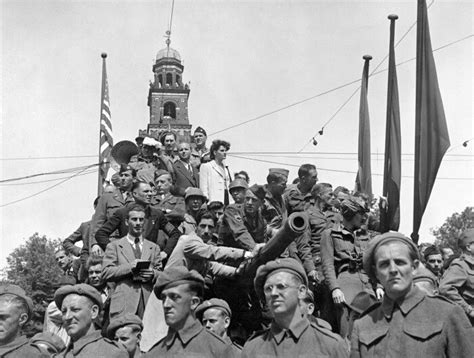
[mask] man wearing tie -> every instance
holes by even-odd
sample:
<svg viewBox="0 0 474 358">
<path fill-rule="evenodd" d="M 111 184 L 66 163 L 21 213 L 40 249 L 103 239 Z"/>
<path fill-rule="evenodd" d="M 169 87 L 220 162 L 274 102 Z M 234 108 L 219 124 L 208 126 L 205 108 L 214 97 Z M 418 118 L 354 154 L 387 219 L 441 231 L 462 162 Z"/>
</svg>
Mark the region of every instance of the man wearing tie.
<svg viewBox="0 0 474 358">
<path fill-rule="evenodd" d="M 116 282 L 116 288 L 111 297 L 110 310 L 110 318 L 126 313 L 136 314 L 142 319 L 145 306 L 148 299 L 153 288 L 153 284 L 162 268 L 159 246 L 150 241 L 146 240 L 142 236 L 145 218 L 145 212 L 142 206 L 138 205 L 131 205 L 126 222 L 128 229 L 128 234 L 124 237 L 108 244 L 105 253 L 103 261 L 102 280 Z"/>
<path fill-rule="evenodd" d="M 191 187 L 199 187 L 199 177 L 197 168 L 191 164 L 190 160 L 191 152 L 190 144 L 185 142 L 178 144 L 178 152 L 179 160 L 175 161 L 173 165 L 175 174 L 175 195 L 184 196 L 186 188 Z"/>
</svg>

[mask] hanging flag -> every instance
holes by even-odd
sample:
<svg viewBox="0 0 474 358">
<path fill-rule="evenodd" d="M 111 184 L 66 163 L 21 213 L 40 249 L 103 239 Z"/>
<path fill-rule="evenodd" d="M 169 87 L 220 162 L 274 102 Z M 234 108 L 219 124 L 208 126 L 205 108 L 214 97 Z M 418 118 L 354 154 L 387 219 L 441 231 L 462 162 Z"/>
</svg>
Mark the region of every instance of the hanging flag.
<svg viewBox="0 0 474 358">
<path fill-rule="evenodd" d="M 356 180 L 356 190 L 368 194 L 372 198 L 371 167 L 370 130 L 370 123 L 367 98 L 369 61 L 373 58 L 369 55 L 365 55 L 363 58 L 365 62 L 364 65 L 362 77 L 360 102 L 359 119 L 359 129 L 358 152 L 358 161 L 359 165 Z"/>
<path fill-rule="evenodd" d="M 412 238 L 417 244 L 420 224 L 432 190 L 441 161 L 450 144 L 449 136 L 440 92 L 430 38 L 426 4 L 426 0 L 418 0 L 417 29 L 416 84 L 415 147 L 414 195 L 413 229 Z"/>
<path fill-rule="evenodd" d="M 110 165 L 110 153 L 113 146 L 113 139 L 111 119 L 108 84 L 106 69 L 106 60 L 107 54 L 102 52 L 101 56 L 103 60 L 102 69 L 102 79 L 101 102 L 100 125 L 99 157 L 99 163 L 98 194 L 99 196 L 101 194 L 105 183 Z"/>
<path fill-rule="evenodd" d="M 391 20 L 390 29 L 389 60 L 386 122 L 385 148 L 384 167 L 383 195 L 387 200 L 386 207 L 381 210 L 381 219 L 380 232 L 386 232 L 390 230 L 398 231 L 400 220 L 400 205 L 399 201 L 400 197 L 401 175 L 401 142 L 400 119 L 398 88 L 394 47 L 395 27 L 395 20 L 399 18 L 396 14 L 387 16 Z"/>
</svg>

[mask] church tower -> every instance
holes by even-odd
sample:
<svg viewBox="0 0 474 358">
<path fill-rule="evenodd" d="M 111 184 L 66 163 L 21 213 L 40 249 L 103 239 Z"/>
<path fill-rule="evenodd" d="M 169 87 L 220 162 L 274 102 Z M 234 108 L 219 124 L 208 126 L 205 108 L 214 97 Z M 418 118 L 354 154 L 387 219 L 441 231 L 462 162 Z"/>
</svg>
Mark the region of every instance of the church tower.
<svg viewBox="0 0 474 358">
<path fill-rule="evenodd" d="M 160 138 L 160 133 L 167 130 L 171 130 L 177 134 L 178 138 L 189 142 L 191 137 L 191 124 L 189 124 L 188 109 L 188 101 L 190 93 L 189 84 L 183 84 L 183 73 L 184 69 L 179 52 L 170 47 L 170 39 L 167 31 L 168 37 L 166 41 L 166 47 L 157 52 L 155 63 L 152 68 L 154 75 L 154 81 L 150 83 L 148 98 L 148 105 L 150 109 L 150 121 L 147 127 L 147 133 L 156 138 Z"/>
</svg>

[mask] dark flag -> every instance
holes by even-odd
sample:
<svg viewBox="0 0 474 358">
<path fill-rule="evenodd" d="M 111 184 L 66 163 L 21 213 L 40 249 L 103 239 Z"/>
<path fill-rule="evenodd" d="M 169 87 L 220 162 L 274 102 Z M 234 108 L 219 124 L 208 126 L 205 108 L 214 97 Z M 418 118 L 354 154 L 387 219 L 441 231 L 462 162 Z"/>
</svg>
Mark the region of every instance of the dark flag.
<svg viewBox="0 0 474 358">
<path fill-rule="evenodd" d="M 442 159 L 450 144 L 449 136 L 440 92 L 437 77 L 430 38 L 426 4 L 425 0 L 418 0 L 417 29 L 416 81 L 416 106 L 415 147 L 414 192 L 413 230 L 412 238 L 417 244 L 419 230 L 423 214 L 427 205 L 436 177 Z"/>
<path fill-rule="evenodd" d="M 103 60 L 102 73 L 101 105 L 100 122 L 99 160 L 100 165 L 99 167 L 98 190 L 98 194 L 99 196 L 102 192 L 110 165 L 110 153 L 113 146 L 113 139 L 111 119 L 108 84 L 106 69 L 106 60 L 107 54 L 103 53 L 101 55 Z"/>
<path fill-rule="evenodd" d="M 356 180 L 356 190 L 368 194 L 372 198 L 371 167 L 370 127 L 370 123 L 367 98 L 369 61 L 373 58 L 366 54 L 363 58 L 365 60 L 362 77 L 360 102 L 359 119 L 358 159 L 358 170 Z"/>
<path fill-rule="evenodd" d="M 401 170 L 401 142 L 400 119 L 398 88 L 394 48 L 395 26 L 395 20 L 399 17 L 396 15 L 391 15 L 387 18 L 391 20 L 390 31 L 389 60 L 388 73 L 388 82 L 387 101 L 386 124 L 385 149 L 384 166 L 383 195 L 387 200 L 387 206 L 381 210 L 381 224 L 380 228 L 381 232 L 386 232 L 390 230 L 398 231 L 400 220 L 400 202 Z"/>
</svg>

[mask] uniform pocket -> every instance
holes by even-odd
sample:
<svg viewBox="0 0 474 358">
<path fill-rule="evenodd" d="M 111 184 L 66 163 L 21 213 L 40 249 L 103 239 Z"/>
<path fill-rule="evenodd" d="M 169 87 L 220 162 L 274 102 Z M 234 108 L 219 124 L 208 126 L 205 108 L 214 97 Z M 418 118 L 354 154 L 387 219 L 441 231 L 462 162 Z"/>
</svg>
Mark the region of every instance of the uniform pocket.
<svg viewBox="0 0 474 358">
<path fill-rule="evenodd" d="M 442 322 L 437 322 L 426 324 L 412 322 L 405 324 L 403 328 L 404 332 L 408 335 L 412 337 L 422 341 L 427 340 L 436 335 L 440 334 L 442 330 L 443 324 Z"/>
<path fill-rule="evenodd" d="M 360 343 L 368 347 L 369 347 L 374 344 L 387 335 L 389 327 L 385 326 L 386 327 L 379 327 L 365 331 L 363 331 L 359 332 L 359 339 Z"/>
</svg>

